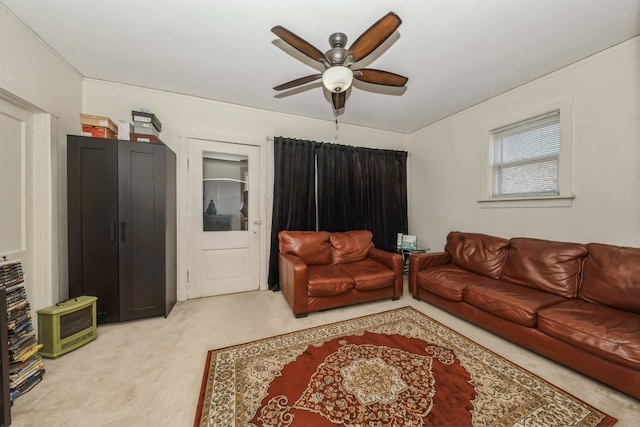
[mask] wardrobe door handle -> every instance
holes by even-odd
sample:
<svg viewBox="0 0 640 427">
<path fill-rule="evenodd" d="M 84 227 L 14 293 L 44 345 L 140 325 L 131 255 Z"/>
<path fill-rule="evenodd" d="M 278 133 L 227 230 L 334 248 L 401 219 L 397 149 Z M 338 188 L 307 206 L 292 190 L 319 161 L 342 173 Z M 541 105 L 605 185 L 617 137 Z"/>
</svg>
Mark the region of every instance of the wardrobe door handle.
<svg viewBox="0 0 640 427">
<path fill-rule="evenodd" d="M 120 238 L 121 242 L 124 242 L 125 240 L 125 224 L 126 223 L 122 222 L 120 224 Z"/>
<path fill-rule="evenodd" d="M 110 231 L 110 243 L 115 243 L 117 240 L 116 232 L 117 228 L 117 220 L 116 222 L 115 220 L 111 222 Z"/>
</svg>

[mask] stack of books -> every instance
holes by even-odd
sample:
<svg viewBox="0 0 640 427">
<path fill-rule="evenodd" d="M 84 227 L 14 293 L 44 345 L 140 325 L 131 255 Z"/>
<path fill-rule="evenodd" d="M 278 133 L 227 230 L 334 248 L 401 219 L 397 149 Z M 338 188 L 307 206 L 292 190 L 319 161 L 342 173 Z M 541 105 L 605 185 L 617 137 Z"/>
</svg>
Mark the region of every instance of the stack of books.
<svg viewBox="0 0 640 427">
<path fill-rule="evenodd" d="M 130 140 L 140 142 L 158 143 L 163 144 L 162 140 L 160 138 L 160 133 L 163 126 L 155 114 L 145 111 L 132 111 L 133 127 L 133 131 L 130 135 Z"/>
<path fill-rule="evenodd" d="M 102 138 L 117 139 L 118 133 L 118 127 L 109 117 L 85 114 L 81 113 L 80 116 L 80 122 L 82 126 L 82 136 L 86 136 Z"/>
<path fill-rule="evenodd" d="M 8 330 L 10 397 L 11 401 L 30 390 L 42 380 L 45 370 L 42 358 L 38 351 L 43 346 L 38 344 L 35 336 L 29 302 L 24 285 L 24 278 L 21 263 L 17 261 L 0 265 L 0 284 L 4 285 L 6 291 Z"/>
</svg>

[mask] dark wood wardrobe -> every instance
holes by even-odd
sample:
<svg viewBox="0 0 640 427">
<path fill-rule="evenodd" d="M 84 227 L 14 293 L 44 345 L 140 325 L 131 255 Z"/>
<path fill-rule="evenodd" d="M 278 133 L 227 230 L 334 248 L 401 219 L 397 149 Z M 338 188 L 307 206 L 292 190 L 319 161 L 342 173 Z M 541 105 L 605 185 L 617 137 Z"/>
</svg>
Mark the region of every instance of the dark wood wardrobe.
<svg viewBox="0 0 640 427">
<path fill-rule="evenodd" d="M 69 296 L 91 295 L 97 297 L 97 309 L 98 323 L 124 321 L 169 314 L 176 301 L 177 282 L 176 189 L 176 155 L 166 145 L 68 135 L 67 142 L 68 251 L 69 269 Z"/>
</svg>

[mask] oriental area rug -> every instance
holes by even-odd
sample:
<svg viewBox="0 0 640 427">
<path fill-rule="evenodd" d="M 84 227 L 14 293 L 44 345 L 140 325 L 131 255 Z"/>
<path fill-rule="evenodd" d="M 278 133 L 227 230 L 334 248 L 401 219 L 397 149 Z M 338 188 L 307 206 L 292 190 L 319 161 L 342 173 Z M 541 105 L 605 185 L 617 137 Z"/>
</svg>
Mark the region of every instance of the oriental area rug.
<svg viewBox="0 0 640 427">
<path fill-rule="evenodd" d="M 394 310 L 212 351 L 208 354 L 194 426 L 300 426 L 309 427 L 332 426 L 546 426 L 612 426 L 616 420 L 412 308 L 406 307 Z"/>
</svg>

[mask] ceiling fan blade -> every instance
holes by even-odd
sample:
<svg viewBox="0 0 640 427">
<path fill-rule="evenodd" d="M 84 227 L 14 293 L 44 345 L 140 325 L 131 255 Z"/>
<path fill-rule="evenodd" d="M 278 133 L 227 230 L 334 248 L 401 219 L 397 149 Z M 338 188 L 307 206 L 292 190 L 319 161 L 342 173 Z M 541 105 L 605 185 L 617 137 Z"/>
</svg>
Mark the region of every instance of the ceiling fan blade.
<svg viewBox="0 0 640 427">
<path fill-rule="evenodd" d="M 392 12 L 390 12 L 375 23 L 356 40 L 348 50 L 347 55 L 351 55 L 353 58 L 353 62 L 359 61 L 367 56 L 383 43 L 400 25 L 402 22 L 399 16 Z"/>
<path fill-rule="evenodd" d="M 323 74 L 313 74 L 315 75 L 310 75 L 303 77 L 284 83 L 273 88 L 274 90 L 279 91 L 291 88 L 305 84 L 316 80 L 321 78 Z"/>
<path fill-rule="evenodd" d="M 355 79 L 365 82 L 382 85 L 403 87 L 407 82 L 409 78 L 393 73 L 375 69 L 362 69 L 353 71 L 353 75 Z"/>
<path fill-rule="evenodd" d="M 334 109 L 337 110 L 343 109 L 345 104 L 346 98 L 346 92 L 339 92 L 337 93 L 333 92 L 332 94 L 332 98 Z"/>
<path fill-rule="evenodd" d="M 309 43 L 295 34 L 283 27 L 278 25 L 272 28 L 271 31 L 288 44 L 310 58 L 320 62 L 326 63 L 326 59 L 324 53 L 319 50 Z"/>
</svg>

